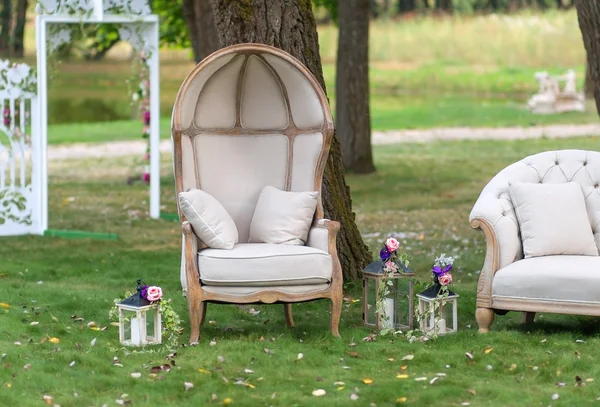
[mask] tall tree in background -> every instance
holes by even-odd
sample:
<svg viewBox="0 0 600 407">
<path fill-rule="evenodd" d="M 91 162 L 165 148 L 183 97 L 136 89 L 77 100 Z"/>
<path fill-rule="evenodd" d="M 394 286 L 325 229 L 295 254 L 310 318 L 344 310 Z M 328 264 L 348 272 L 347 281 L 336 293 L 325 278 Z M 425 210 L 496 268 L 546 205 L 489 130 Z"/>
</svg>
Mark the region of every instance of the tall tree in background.
<svg viewBox="0 0 600 407">
<path fill-rule="evenodd" d="M 10 55 L 10 44 L 12 29 L 12 0 L 2 0 L 2 8 L 0 16 L 0 56 L 7 57 Z"/>
<path fill-rule="evenodd" d="M 21 58 L 24 56 L 24 37 L 26 21 L 26 15 L 28 4 L 28 0 L 18 0 L 16 10 L 16 16 L 13 34 L 11 56 Z"/>
<path fill-rule="evenodd" d="M 346 0 L 342 7 L 338 8 L 339 33 L 338 40 L 336 87 L 336 133 L 340 141 L 345 169 L 358 173 L 369 173 L 375 171 L 372 157 L 369 94 L 368 59 L 369 23 L 369 0 Z"/>
<path fill-rule="evenodd" d="M 310 0 L 249 0 L 242 2 L 227 0 L 211 0 L 215 17 L 215 23 L 220 45 L 224 47 L 239 43 L 261 43 L 277 47 L 291 54 L 304 64 L 313 74 L 324 89 L 325 87 L 319 50 L 318 37 Z M 326 167 L 322 192 L 325 214 L 328 218 L 339 221 L 342 226 L 338 236 L 338 251 L 345 279 L 356 279 L 361 269 L 370 261 L 371 257 L 355 223 L 355 215 L 352 211 L 349 189 L 345 182 L 339 141 L 334 137 Z"/>
<path fill-rule="evenodd" d="M 219 46 L 214 20 L 214 17 L 211 3 L 207 0 L 183 0 L 183 14 L 188 30 L 195 61 L 199 62 L 211 53 L 217 50 Z"/>
<path fill-rule="evenodd" d="M 594 0 L 576 0 L 575 4 L 577 11 L 579 26 L 582 33 L 584 45 L 586 50 L 588 64 L 587 68 L 592 86 L 597 109 L 600 115 L 600 22 L 600 1 Z"/>
</svg>

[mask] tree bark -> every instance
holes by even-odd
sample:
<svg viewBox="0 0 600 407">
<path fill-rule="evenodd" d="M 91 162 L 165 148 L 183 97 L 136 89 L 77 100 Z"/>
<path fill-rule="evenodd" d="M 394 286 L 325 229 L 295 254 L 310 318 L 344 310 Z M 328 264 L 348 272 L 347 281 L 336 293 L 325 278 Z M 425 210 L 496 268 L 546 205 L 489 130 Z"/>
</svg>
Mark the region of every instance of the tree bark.
<svg viewBox="0 0 600 407">
<path fill-rule="evenodd" d="M 594 84 L 591 75 L 589 64 L 589 63 L 586 59 L 586 69 L 585 73 L 584 90 L 584 94 L 587 100 L 588 99 L 594 99 L 595 92 L 594 89 Z"/>
<path fill-rule="evenodd" d="M 575 4 L 577 11 L 579 26 L 582 33 L 584 45 L 586 50 L 587 58 L 587 69 L 592 87 L 597 109 L 600 115 L 600 21 L 600 2 L 596 1 L 582 0 L 576 0 Z"/>
<path fill-rule="evenodd" d="M 215 26 L 213 10 L 210 1 L 206 0 L 183 0 L 182 4 L 184 17 L 189 33 L 195 61 L 199 62 L 211 53 L 219 49 L 219 44 Z"/>
<path fill-rule="evenodd" d="M 277 47 L 291 54 L 307 67 L 325 90 L 325 85 L 319 51 L 318 36 L 310 0 L 247 0 L 243 1 L 211 0 L 215 18 L 215 23 L 220 45 L 224 47 L 239 43 L 261 43 Z M 334 137 L 326 167 L 322 191 L 323 203 L 326 217 L 340 222 L 342 226 L 338 235 L 337 248 L 345 279 L 357 279 L 362 268 L 372 259 L 355 223 L 355 215 L 352 211 L 352 205 L 349 189 L 345 182 L 340 145 L 336 137 Z"/>
<path fill-rule="evenodd" d="M 18 58 L 22 58 L 24 55 L 24 36 L 26 21 L 26 13 L 28 5 L 28 0 L 18 0 L 16 12 L 16 21 L 14 29 L 13 39 L 12 44 L 12 49 L 11 56 Z"/>
<path fill-rule="evenodd" d="M 346 0 L 344 7 L 340 7 L 338 20 L 339 24 L 336 85 L 336 130 L 341 146 L 344 166 L 346 170 L 364 174 L 375 171 L 372 157 L 370 112 L 369 105 L 368 50 L 369 20 L 368 15 L 369 5 L 368 0 Z"/>
<path fill-rule="evenodd" d="M 1 14 L 0 15 L 0 56 L 6 57 L 10 56 L 10 40 L 12 28 L 12 0 L 3 0 L 2 5 L 3 5 Z"/>
</svg>

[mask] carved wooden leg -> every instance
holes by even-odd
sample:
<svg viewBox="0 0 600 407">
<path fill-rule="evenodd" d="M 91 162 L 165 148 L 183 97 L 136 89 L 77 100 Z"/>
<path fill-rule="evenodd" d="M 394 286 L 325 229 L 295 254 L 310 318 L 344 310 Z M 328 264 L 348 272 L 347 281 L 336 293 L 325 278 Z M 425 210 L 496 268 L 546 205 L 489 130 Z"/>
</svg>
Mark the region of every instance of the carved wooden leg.
<svg viewBox="0 0 600 407">
<path fill-rule="evenodd" d="M 194 301 L 190 296 L 188 299 L 188 305 L 190 325 L 191 330 L 189 342 L 190 345 L 194 345 L 198 343 L 200 330 L 200 324 L 203 317 L 203 311 L 206 309 L 202 302 L 198 301 Z"/>
<path fill-rule="evenodd" d="M 293 316 L 292 311 L 292 304 L 290 303 L 284 303 L 284 308 L 286 323 L 289 328 L 293 328 L 294 326 Z"/>
<path fill-rule="evenodd" d="M 200 302 L 200 326 L 202 326 L 204 324 L 206 316 L 207 311 L 207 307 L 208 303 L 206 302 Z"/>
<path fill-rule="evenodd" d="M 342 299 L 340 294 L 339 298 L 331 298 L 332 303 L 331 320 L 331 330 L 334 337 L 340 337 L 339 330 L 339 324 L 341 316 L 342 306 Z"/>
<path fill-rule="evenodd" d="M 476 319 L 479 326 L 479 333 L 488 333 L 491 324 L 492 324 L 494 317 L 494 313 L 492 309 L 488 308 L 476 308 Z"/>
<path fill-rule="evenodd" d="M 536 313 L 534 312 L 522 312 L 521 315 L 521 323 L 524 324 L 529 325 L 533 323 L 535 318 Z"/>
</svg>

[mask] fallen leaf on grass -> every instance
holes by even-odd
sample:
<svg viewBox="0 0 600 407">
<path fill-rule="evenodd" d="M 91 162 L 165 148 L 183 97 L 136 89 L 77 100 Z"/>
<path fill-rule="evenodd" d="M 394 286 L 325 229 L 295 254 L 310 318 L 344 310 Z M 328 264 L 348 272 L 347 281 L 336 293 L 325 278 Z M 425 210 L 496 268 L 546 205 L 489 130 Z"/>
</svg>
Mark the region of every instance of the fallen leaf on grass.
<svg viewBox="0 0 600 407">
<path fill-rule="evenodd" d="M 576 384 L 576 386 L 580 387 L 584 385 L 583 381 L 580 376 L 576 376 L 575 378 Z"/>
<path fill-rule="evenodd" d="M 249 374 L 253 374 L 254 372 L 253 370 L 246 368 L 244 369 L 244 373 Z"/>
<path fill-rule="evenodd" d="M 13 345 L 17 345 L 17 346 L 21 345 L 21 342 L 17 341 L 13 343 L 15 344 Z"/>
<path fill-rule="evenodd" d="M 337 381 L 332 384 L 335 386 L 343 386 L 346 384 L 342 381 Z"/>
<path fill-rule="evenodd" d="M 432 378 L 429 383 L 430 385 L 433 384 L 438 380 L 439 380 L 439 377 L 435 376 L 437 377 Z"/>
<path fill-rule="evenodd" d="M 396 399 L 396 403 L 405 403 L 407 401 L 407 397 L 400 397 Z"/>
<path fill-rule="evenodd" d="M 31 364 L 27 363 L 29 364 L 24 365 L 24 369 L 27 370 L 31 368 Z"/>
<path fill-rule="evenodd" d="M 473 360 L 474 358 L 473 354 L 469 352 L 466 352 L 465 355 L 466 358 L 470 360 Z"/>
<path fill-rule="evenodd" d="M 475 389 L 467 389 L 466 391 L 473 396 L 477 396 L 475 395 L 477 394 Z"/>
<path fill-rule="evenodd" d="M 53 337 L 49 339 L 49 343 L 50 342 L 54 344 L 56 344 L 60 343 L 60 339 L 56 337 Z"/>
<path fill-rule="evenodd" d="M 414 359 L 414 355 L 410 354 L 405 356 L 400 360 L 407 360 L 409 361 Z"/>
<path fill-rule="evenodd" d="M 214 346 L 218 343 L 217 342 L 213 340 L 212 341 L 211 340 L 209 344 L 210 346 Z"/>
<path fill-rule="evenodd" d="M 317 389 L 312 392 L 312 395 L 317 397 L 324 396 L 326 393 L 327 392 L 323 389 Z"/>
<path fill-rule="evenodd" d="M 42 398 L 47 405 L 52 405 L 53 403 L 53 397 L 49 395 L 45 394 L 44 394 Z"/>
<path fill-rule="evenodd" d="M 75 361 L 71 361 L 73 362 L 70 362 L 69 367 L 71 367 L 75 366 L 76 362 Z"/>
<path fill-rule="evenodd" d="M 366 378 L 362 379 L 362 382 L 365 384 L 372 384 L 373 382 L 373 380 L 369 378 Z"/>
<path fill-rule="evenodd" d="M 399 374 L 395 377 L 398 379 L 405 379 L 409 377 L 407 374 Z"/>
<path fill-rule="evenodd" d="M 193 383 L 189 382 L 184 382 L 184 387 L 186 391 L 192 389 L 194 387 Z"/>
<path fill-rule="evenodd" d="M 197 370 L 201 373 L 207 374 L 211 374 L 212 373 L 208 370 L 201 368 L 200 368 Z"/>
<path fill-rule="evenodd" d="M 560 394 L 557 393 L 553 394 L 551 398 L 552 400 L 556 400 L 559 399 L 559 395 Z"/>
<path fill-rule="evenodd" d="M 232 403 L 234 401 L 230 398 L 228 397 L 223 400 L 223 404 L 228 405 Z"/>
<path fill-rule="evenodd" d="M 347 353 L 352 357 L 357 358 L 359 357 L 359 353 L 354 351 L 350 352 Z"/>
<path fill-rule="evenodd" d="M 131 375 L 131 377 L 137 379 L 141 377 L 141 373 L 139 372 L 132 372 Z"/>
<path fill-rule="evenodd" d="M 93 346 L 91 347 L 95 346 L 97 339 L 98 338 L 94 338 L 90 343 L 90 346 Z"/>
<path fill-rule="evenodd" d="M 358 400 L 359 399 L 359 395 L 354 393 L 353 392 L 350 396 L 350 399 L 354 401 Z"/>
<path fill-rule="evenodd" d="M 91 321 L 87 323 L 87 327 L 90 328 L 96 327 L 98 325 L 94 322 L 96 321 Z"/>
<path fill-rule="evenodd" d="M 509 368 L 509 371 L 512 371 L 516 369 L 517 367 L 517 365 L 513 363 Z"/>
<path fill-rule="evenodd" d="M 408 365 L 404 365 L 399 368 L 402 370 L 406 370 L 408 367 Z"/>
<path fill-rule="evenodd" d="M 271 355 L 275 352 L 274 351 L 268 348 L 264 348 L 263 350 L 266 354 Z"/>
<path fill-rule="evenodd" d="M 592 382 L 595 380 L 593 378 L 589 378 L 584 381 L 588 382 Z"/>
<path fill-rule="evenodd" d="M 484 353 L 487 354 L 488 354 L 493 351 L 493 347 L 488 347 L 484 349 Z"/>
<path fill-rule="evenodd" d="M 303 359 L 303 353 L 298 353 L 297 358 L 297 360 L 299 360 Z"/>
<path fill-rule="evenodd" d="M 543 339 L 539 342 L 544 343 L 548 340 L 545 338 Z"/>
<path fill-rule="evenodd" d="M 6 303 L 0 302 L 0 308 L 7 309 L 11 308 L 10 307 L 10 305 Z"/>
<path fill-rule="evenodd" d="M 372 333 L 368 336 L 363 338 L 362 340 L 366 342 L 372 342 L 376 341 L 376 339 L 377 335 Z"/>
<path fill-rule="evenodd" d="M 35 326 L 39 324 L 39 323 L 38 321 L 34 321 L 30 323 L 31 326 Z"/>
<path fill-rule="evenodd" d="M 585 343 L 585 341 L 580 339 L 578 339 L 574 342 L 579 343 Z"/>
<path fill-rule="evenodd" d="M 419 377 L 414 379 L 416 380 L 414 381 L 426 381 L 427 379 L 427 377 Z"/>
</svg>

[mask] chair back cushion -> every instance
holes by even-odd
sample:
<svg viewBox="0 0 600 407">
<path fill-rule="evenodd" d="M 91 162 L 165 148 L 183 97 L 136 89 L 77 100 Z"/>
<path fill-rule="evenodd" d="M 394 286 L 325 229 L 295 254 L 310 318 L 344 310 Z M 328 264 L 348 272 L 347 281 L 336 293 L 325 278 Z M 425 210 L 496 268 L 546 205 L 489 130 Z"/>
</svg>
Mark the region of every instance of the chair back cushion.
<svg viewBox="0 0 600 407">
<path fill-rule="evenodd" d="M 585 199 L 587 214 L 594 237 L 596 246 L 600 248 L 600 152 L 579 150 L 560 150 L 545 152 L 530 156 L 510 165 L 498 173 L 483 189 L 470 215 L 470 219 L 482 217 L 488 220 L 495 228 L 500 249 L 499 267 L 501 268 L 523 258 L 523 253 L 518 222 L 512 201 L 509 192 L 509 184 L 514 182 L 535 183 L 560 183 L 575 182 L 580 185 Z"/>
<path fill-rule="evenodd" d="M 281 50 L 258 44 L 242 44 L 218 50 L 195 67 L 185 80 L 177 96 L 172 117 L 176 187 L 178 192 L 194 187 L 202 189 L 217 199 L 231 216 L 237 226 L 240 242 L 248 242 L 250 225 L 257 201 L 263 187 L 269 185 L 284 191 L 320 191 L 323 172 L 333 133 L 333 123 L 326 96 L 314 77 L 300 62 Z M 322 218 L 322 202 L 319 194 L 316 214 Z"/>
</svg>

